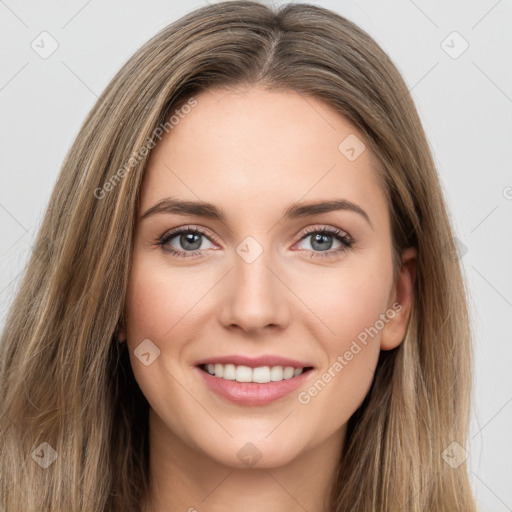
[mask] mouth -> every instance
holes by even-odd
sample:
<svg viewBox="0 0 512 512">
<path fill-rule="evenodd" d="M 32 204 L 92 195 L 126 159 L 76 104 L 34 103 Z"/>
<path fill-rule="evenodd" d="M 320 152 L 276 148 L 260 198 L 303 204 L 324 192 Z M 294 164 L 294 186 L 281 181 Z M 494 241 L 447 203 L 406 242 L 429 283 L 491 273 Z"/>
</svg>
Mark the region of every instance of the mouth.
<svg viewBox="0 0 512 512">
<path fill-rule="evenodd" d="M 198 366 L 202 371 L 212 376 L 229 381 L 235 381 L 241 383 L 254 383 L 263 384 L 273 382 L 278 382 L 295 378 L 313 369 L 311 366 L 304 367 L 284 366 L 279 365 L 271 366 L 261 366 L 252 368 L 244 365 L 211 363 L 207 364 L 202 364 Z"/>
<path fill-rule="evenodd" d="M 311 380 L 316 372 L 312 366 L 284 366 L 280 365 L 251 367 L 244 365 L 236 365 L 232 363 L 203 363 L 194 367 L 198 375 L 208 390 L 218 397 L 232 404 L 247 406 L 262 406 L 276 401 L 280 399 L 286 399 L 294 396 L 293 392 Z"/>
</svg>

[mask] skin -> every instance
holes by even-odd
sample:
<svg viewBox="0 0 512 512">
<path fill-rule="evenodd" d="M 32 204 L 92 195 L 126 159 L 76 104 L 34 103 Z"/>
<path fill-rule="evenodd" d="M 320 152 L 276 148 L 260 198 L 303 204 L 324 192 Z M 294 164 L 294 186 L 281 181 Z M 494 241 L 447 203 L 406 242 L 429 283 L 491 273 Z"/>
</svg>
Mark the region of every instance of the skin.
<svg viewBox="0 0 512 512">
<path fill-rule="evenodd" d="M 350 133 L 365 141 L 354 127 L 322 101 L 290 91 L 266 91 L 258 86 L 235 91 L 209 90 L 196 96 L 197 105 L 153 148 L 140 195 L 140 216 L 165 197 L 213 203 L 225 212 L 226 221 L 165 212 L 138 219 L 126 303 L 126 322 L 120 340 L 127 339 L 134 375 L 150 406 L 150 501 L 144 505 L 146 511 L 295 511 L 301 507 L 311 512 L 327 510 L 325 499 L 331 488 L 348 421 L 363 400 L 371 384 L 380 351 L 397 347 L 404 337 L 410 310 L 416 260 L 415 249 L 407 249 L 402 255 L 403 266 L 395 283 L 393 277 L 390 221 L 385 196 L 370 165 L 368 150 L 351 162 L 337 148 Z M 229 354 L 276 354 L 310 362 L 314 367 L 303 387 L 268 405 L 251 406 L 232 404 L 208 390 L 194 367 L 198 359 Z M 308 404 L 299 403 L 298 393 L 309 389 L 348 350 L 358 335 L 390 310 L 396 301 L 402 306 L 362 348 Z M 207 233 L 195 257 L 179 258 L 164 250 L 157 241 L 171 229 L 183 226 L 202 227 Z M 339 210 L 296 219 L 283 219 L 284 209 L 291 204 L 344 198 L 363 208 L 371 222 L 352 210 Z M 306 228 L 337 227 L 356 241 L 349 250 L 334 252 L 344 245 L 332 236 L 322 246 L 314 245 L 314 233 L 301 240 Z M 247 236 L 252 236 L 264 250 L 256 260 L 248 264 L 235 250 Z M 160 349 L 160 355 L 147 367 L 133 353 L 146 338 Z M 236 455 L 249 442 L 256 446 L 262 457 L 250 467 Z M 193 252 L 177 236 L 167 243 L 177 250 Z"/>
</svg>

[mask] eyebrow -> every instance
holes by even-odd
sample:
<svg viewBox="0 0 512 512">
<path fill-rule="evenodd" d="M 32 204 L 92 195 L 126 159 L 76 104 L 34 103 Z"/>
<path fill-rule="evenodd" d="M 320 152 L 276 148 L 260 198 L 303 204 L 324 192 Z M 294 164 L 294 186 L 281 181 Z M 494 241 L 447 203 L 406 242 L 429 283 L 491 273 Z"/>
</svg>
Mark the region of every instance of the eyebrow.
<svg viewBox="0 0 512 512">
<path fill-rule="evenodd" d="M 220 221 L 226 224 L 226 216 L 223 210 L 210 203 L 181 200 L 174 198 L 168 197 L 161 200 L 153 206 L 148 209 L 140 218 L 141 220 L 153 215 L 160 213 L 168 213 L 182 215 L 194 215 Z M 355 212 L 364 218 L 372 228 L 373 227 L 368 214 L 358 205 L 350 201 L 343 199 L 303 203 L 301 202 L 290 205 L 285 211 L 283 215 L 284 219 L 290 219 L 301 218 L 336 211 L 343 210 Z"/>
</svg>

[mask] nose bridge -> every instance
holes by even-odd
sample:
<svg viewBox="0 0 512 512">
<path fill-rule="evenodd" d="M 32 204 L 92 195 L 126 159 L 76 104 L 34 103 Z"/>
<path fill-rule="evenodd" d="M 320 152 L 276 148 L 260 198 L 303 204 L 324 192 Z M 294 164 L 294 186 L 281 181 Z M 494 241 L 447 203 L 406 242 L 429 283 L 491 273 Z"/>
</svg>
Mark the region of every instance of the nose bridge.
<svg viewBox="0 0 512 512">
<path fill-rule="evenodd" d="M 284 326 L 288 320 L 286 300 L 284 295 L 285 287 L 275 275 L 273 253 L 270 249 L 264 248 L 254 237 L 247 237 L 236 249 L 236 254 L 234 260 L 234 266 L 229 283 L 229 291 L 226 295 L 227 301 L 224 307 L 223 320 L 226 325 L 236 324 L 246 330 L 253 330 L 265 327 L 269 325 Z"/>
</svg>

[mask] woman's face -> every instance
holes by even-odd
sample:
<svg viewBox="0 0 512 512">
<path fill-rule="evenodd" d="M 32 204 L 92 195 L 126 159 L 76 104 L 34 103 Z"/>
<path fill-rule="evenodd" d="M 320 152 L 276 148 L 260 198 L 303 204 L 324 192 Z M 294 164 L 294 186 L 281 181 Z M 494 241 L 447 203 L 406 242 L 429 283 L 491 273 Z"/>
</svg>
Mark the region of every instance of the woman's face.
<svg viewBox="0 0 512 512">
<path fill-rule="evenodd" d="M 143 182 L 127 297 L 125 329 L 134 375 L 150 405 L 150 425 L 170 440 L 230 466 L 277 467 L 344 432 L 346 422 L 362 402 L 370 387 L 380 350 L 397 347 L 405 334 L 411 285 L 406 269 L 394 283 L 390 223 L 385 196 L 372 169 L 362 136 L 329 106 L 310 96 L 252 88 L 242 91 L 209 90 L 195 97 L 197 104 L 175 119 L 172 130 L 153 149 Z"/>
</svg>

